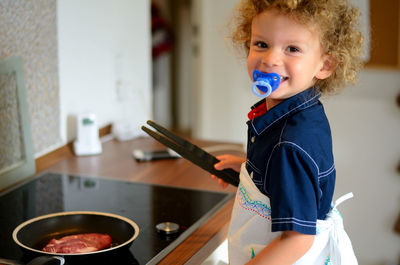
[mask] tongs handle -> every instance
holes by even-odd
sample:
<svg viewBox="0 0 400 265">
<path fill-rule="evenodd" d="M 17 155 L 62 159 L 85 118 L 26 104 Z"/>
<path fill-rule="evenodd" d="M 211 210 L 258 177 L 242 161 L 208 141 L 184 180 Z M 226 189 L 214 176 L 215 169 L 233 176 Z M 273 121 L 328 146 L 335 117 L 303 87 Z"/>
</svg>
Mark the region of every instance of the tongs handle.
<svg viewBox="0 0 400 265">
<path fill-rule="evenodd" d="M 144 131 L 156 140 L 173 150 L 186 159 L 202 168 L 212 174 L 220 178 L 224 181 L 237 187 L 239 183 L 239 173 L 231 169 L 217 170 L 214 168 L 214 164 L 218 163 L 219 161 L 216 157 L 207 152 L 201 148 L 184 139 L 168 130 L 160 125 L 150 120 L 146 123 L 155 129 L 162 134 L 160 134 L 142 125 L 142 130 Z M 166 137 L 162 136 L 165 135 Z"/>
</svg>

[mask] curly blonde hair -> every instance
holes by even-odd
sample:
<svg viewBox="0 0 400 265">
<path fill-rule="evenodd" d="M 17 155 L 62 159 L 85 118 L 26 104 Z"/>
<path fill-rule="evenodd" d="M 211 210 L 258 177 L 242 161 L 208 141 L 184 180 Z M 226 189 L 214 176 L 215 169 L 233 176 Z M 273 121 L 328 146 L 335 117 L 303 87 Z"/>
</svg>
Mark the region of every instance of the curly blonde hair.
<svg viewBox="0 0 400 265">
<path fill-rule="evenodd" d="M 238 5 L 233 20 L 234 22 L 231 36 L 234 46 L 248 54 L 250 48 L 251 30 L 252 21 L 255 16 L 266 10 L 272 9 L 276 9 L 286 15 L 290 16 L 298 22 L 304 25 L 316 25 L 320 34 L 320 40 L 324 53 L 329 55 L 333 58 L 336 68 L 330 77 L 326 79 L 317 81 L 316 86 L 321 93 L 327 93 L 334 92 L 350 83 L 354 84 L 357 78 L 357 75 L 363 64 L 361 59 L 363 38 L 359 28 L 359 23 L 360 11 L 356 8 L 349 5 L 346 0 L 242 0 Z"/>
</svg>

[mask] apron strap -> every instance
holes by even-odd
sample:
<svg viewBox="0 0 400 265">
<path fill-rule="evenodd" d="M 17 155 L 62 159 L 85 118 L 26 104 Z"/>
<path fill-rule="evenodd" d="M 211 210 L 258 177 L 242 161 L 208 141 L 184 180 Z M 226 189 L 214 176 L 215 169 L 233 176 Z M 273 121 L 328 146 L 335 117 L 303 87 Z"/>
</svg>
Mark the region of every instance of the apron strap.
<svg viewBox="0 0 400 265">
<path fill-rule="evenodd" d="M 334 203 L 332 208 L 334 209 L 338 206 L 343 202 L 355 196 L 353 194 L 351 191 L 350 193 L 348 193 L 344 195 L 343 195 L 334 202 L 336 203 Z"/>
<path fill-rule="evenodd" d="M 343 224 L 343 220 L 340 214 L 336 209 L 336 207 L 345 201 L 353 197 L 353 193 L 351 192 L 344 195 L 337 199 L 333 205 L 333 209 L 331 217 L 334 223 L 329 237 L 330 243 L 330 255 L 332 263 L 336 265 L 358 265 L 356 257 L 353 250 L 351 242 L 347 234 L 344 229 Z"/>
</svg>

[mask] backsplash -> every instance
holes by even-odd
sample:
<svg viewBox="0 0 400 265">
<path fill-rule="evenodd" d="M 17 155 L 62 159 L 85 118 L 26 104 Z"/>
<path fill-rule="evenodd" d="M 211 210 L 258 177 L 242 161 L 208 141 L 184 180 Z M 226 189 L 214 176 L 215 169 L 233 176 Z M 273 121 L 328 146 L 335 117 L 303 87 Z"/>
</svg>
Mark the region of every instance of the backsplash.
<svg viewBox="0 0 400 265">
<path fill-rule="evenodd" d="M 51 147 L 60 143 L 59 119 L 59 90 L 57 44 L 57 0 L 1 0 L 0 5 L 0 60 L 7 58 L 13 55 L 17 55 L 23 57 L 25 83 L 34 152 L 36 154 L 41 153 Z"/>
</svg>

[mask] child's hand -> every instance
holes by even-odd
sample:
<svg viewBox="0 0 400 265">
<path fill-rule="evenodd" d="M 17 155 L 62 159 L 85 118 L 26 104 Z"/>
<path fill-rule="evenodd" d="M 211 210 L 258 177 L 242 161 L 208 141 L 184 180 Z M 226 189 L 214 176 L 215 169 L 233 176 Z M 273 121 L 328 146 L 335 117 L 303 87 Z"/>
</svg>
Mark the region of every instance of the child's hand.
<svg viewBox="0 0 400 265">
<path fill-rule="evenodd" d="M 246 161 L 246 159 L 245 158 L 232 155 L 228 154 L 226 154 L 215 157 L 221 161 L 219 162 L 214 165 L 215 169 L 220 170 L 227 169 L 225 168 L 230 168 L 237 172 L 240 172 L 241 167 L 242 163 Z"/>
<path fill-rule="evenodd" d="M 220 161 L 214 165 L 215 169 L 220 170 L 227 169 L 225 168 L 230 168 L 237 172 L 240 172 L 241 164 L 247 160 L 245 158 L 227 154 L 224 155 L 217 156 L 217 159 L 221 160 Z M 214 179 L 218 179 L 218 182 L 220 186 L 224 189 L 228 187 L 228 183 L 224 182 L 223 180 L 213 175 L 210 176 Z"/>
</svg>

